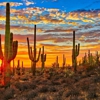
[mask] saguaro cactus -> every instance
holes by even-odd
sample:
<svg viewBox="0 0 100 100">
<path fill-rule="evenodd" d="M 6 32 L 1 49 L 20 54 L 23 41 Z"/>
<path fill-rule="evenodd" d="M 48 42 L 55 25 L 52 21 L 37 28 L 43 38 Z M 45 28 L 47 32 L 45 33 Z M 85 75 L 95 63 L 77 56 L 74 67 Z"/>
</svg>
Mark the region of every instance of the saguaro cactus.
<svg viewBox="0 0 100 100">
<path fill-rule="evenodd" d="M 55 64 L 56 68 L 59 67 L 58 58 L 58 56 L 56 56 L 56 60 Z"/>
<path fill-rule="evenodd" d="M 66 63 L 66 59 L 64 53 L 63 55 L 63 69 L 65 67 Z"/>
<path fill-rule="evenodd" d="M 75 73 L 77 70 L 77 58 L 79 54 L 80 48 L 80 44 L 78 42 L 78 45 L 75 45 L 75 31 L 73 31 L 73 43 L 72 56 L 72 65 L 74 68 Z"/>
<path fill-rule="evenodd" d="M 89 66 L 93 66 L 94 64 L 94 58 L 92 54 L 92 52 L 91 54 L 89 49 L 88 51 L 88 60 Z"/>
<path fill-rule="evenodd" d="M 4 85 L 5 85 L 9 84 L 10 80 L 11 71 L 10 64 L 11 60 L 12 60 L 16 57 L 18 45 L 18 41 L 13 41 L 13 33 L 10 33 L 10 5 L 8 2 L 6 5 L 6 22 L 5 29 L 6 27 L 5 33 L 5 37 L 4 52 L 4 56 L 3 54 L 1 46 L 1 34 L 0 37 L 0 59 L 2 60 L 2 64 L 4 72 L 3 75 L 4 81 Z"/>
<path fill-rule="evenodd" d="M 97 50 L 96 52 L 96 63 L 98 66 L 99 62 L 99 55 Z"/>
<path fill-rule="evenodd" d="M 33 51 L 31 46 L 30 48 L 29 38 L 27 37 L 28 51 L 29 59 L 33 62 L 32 65 L 33 63 L 32 70 L 33 75 L 35 75 L 36 69 L 36 64 L 39 60 L 41 51 L 41 47 L 39 50 L 38 58 L 36 58 L 36 24 L 34 27 L 34 49 Z"/>
<path fill-rule="evenodd" d="M 42 64 L 41 70 L 43 70 L 45 66 L 46 56 L 46 54 L 44 54 L 44 45 L 42 48 L 41 60 Z"/>
<path fill-rule="evenodd" d="M 83 65 L 87 65 L 88 61 L 87 60 L 87 54 L 85 52 L 84 58 L 83 56 L 82 63 Z"/>
<path fill-rule="evenodd" d="M 20 72 L 21 67 L 20 69 L 20 60 L 18 60 L 16 71 L 16 74 L 18 75 L 22 74 Z"/>
<path fill-rule="evenodd" d="M 22 62 L 22 75 L 25 74 L 25 69 L 23 65 L 23 60 Z"/>
</svg>

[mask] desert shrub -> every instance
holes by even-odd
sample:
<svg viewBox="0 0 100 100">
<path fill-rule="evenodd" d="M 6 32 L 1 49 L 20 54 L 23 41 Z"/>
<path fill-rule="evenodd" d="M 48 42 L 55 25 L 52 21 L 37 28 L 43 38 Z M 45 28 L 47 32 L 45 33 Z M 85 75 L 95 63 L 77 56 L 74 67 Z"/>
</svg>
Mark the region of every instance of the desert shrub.
<svg viewBox="0 0 100 100">
<path fill-rule="evenodd" d="M 44 84 L 45 86 L 47 84 L 47 80 L 42 80 L 38 82 L 38 85 Z"/>
<path fill-rule="evenodd" d="M 35 100 L 46 100 L 50 100 L 46 98 L 48 97 L 45 96 L 42 96 L 40 97 L 36 97 Z"/>
<path fill-rule="evenodd" d="M 8 100 L 14 96 L 14 89 L 12 88 L 7 88 L 4 93 L 3 96 L 3 100 Z"/>
<path fill-rule="evenodd" d="M 52 100 L 62 100 L 61 96 L 54 96 Z"/>
<path fill-rule="evenodd" d="M 93 98 L 93 100 L 98 98 L 98 96 L 96 92 L 97 91 L 90 91 L 87 96 L 87 98 L 88 100 L 92 100 Z"/>
<path fill-rule="evenodd" d="M 30 86 L 30 84 L 25 82 L 22 83 L 18 82 L 15 84 L 15 87 L 21 91 L 23 91 L 29 88 Z"/>
<path fill-rule="evenodd" d="M 53 76 L 52 80 L 55 81 L 60 79 L 59 75 L 55 75 L 57 76 Z"/>
<path fill-rule="evenodd" d="M 94 70 L 95 67 L 93 66 L 88 66 L 86 70 L 87 72 L 91 72 L 90 71 Z"/>
<path fill-rule="evenodd" d="M 2 96 L 2 95 L 5 91 L 5 89 L 4 88 L 0 88 L 0 96 Z"/>
<path fill-rule="evenodd" d="M 73 96 L 79 96 L 80 94 L 79 90 L 75 89 L 73 89 L 69 90 L 66 94 L 66 97 Z"/>
<path fill-rule="evenodd" d="M 25 81 L 29 80 L 28 77 L 24 76 L 19 79 Z"/>
<path fill-rule="evenodd" d="M 48 92 L 48 87 L 46 86 L 42 86 L 39 88 L 39 92 L 44 93 Z"/>
<path fill-rule="evenodd" d="M 61 78 L 60 83 L 66 83 L 67 82 L 66 79 L 62 79 Z"/>
<path fill-rule="evenodd" d="M 57 90 L 54 86 L 50 86 L 48 89 L 49 92 L 56 92 Z"/>
<path fill-rule="evenodd" d="M 31 89 L 35 89 L 37 86 L 31 82 L 29 82 L 29 84 L 28 88 Z"/>
<path fill-rule="evenodd" d="M 65 73 L 64 77 L 72 77 L 74 74 L 74 72 L 68 69 L 65 69 L 64 72 Z"/>
<path fill-rule="evenodd" d="M 71 95 L 70 100 L 82 100 L 77 98 L 79 97 L 75 96 L 72 96 Z"/>
<path fill-rule="evenodd" d="M 34 91 L 32 90 L 30 91 L 29 91 L 23 95 L 25 97 L 29 99 L 27 100 L 29 100 L 36 97 L 37 95 L 38 94 Z"/>
<path fill-rule="evenodd" d="M 33 80 L 32 83 L 35 84 L 39 84 L 40 82 L 40 80 L 41 79 L 37 78 Z"/>
<path fill-rule="evenodd" d="M 63 100 L 62 97 L 63 91 L 61 90 L 57 92 L 53 95 L 53 99 L 51 100 Z"/>
<path fill-rule="evenodd" d="M 52 81 L 52 85 L 61 85 L 60 82 L 56 81 Z"/>
<path fill-rule="evenodd" d="M 82 90 L 84 91 L 88 91 L 89 89 L 89 84 L 83 84 L 81 87 Z"/>
<path fill-rule="evenodd" d="M 24 96 L 20 96 L 15 99 L 11 99 L 14 100 L 30 100 Z"/>
<path fill-rule="evenodd" d="M 93 78 L 93 81 L 96 83 L 100 82 L 100 76 L 97 76 Z"/>
</svg>

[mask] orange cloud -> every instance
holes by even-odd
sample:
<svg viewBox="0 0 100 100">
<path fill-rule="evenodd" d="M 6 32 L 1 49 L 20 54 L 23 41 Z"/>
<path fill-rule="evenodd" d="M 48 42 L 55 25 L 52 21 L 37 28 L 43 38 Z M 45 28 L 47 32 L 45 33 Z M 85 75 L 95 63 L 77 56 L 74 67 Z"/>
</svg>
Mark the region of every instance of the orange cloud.
<svg viewBox="0 0 100 100">
<path fill-rule="evenodd" d="M 15 6 L 19 6 L 23 5 L 23 3 L 15 2 L 10 2 L 10 6 L 13 6 L 11 7 Z M 6 6 L 6 2 L 2 2 L 1 1 L 0 6 Z"/>
</svg>

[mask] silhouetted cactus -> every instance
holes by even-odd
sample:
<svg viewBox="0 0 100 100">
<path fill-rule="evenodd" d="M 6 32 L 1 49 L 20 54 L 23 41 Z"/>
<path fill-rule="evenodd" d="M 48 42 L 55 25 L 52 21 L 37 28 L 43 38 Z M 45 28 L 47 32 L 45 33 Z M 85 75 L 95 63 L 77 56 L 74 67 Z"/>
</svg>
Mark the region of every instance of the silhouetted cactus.
<svg viewBox="0 0 100 100">
<path fill-rule="evenodd" d="M 4 70 L 3 76 L 4 78 L 4 85 L 6 85 L 10 83 L 11 70 L 10 65 L 11 60 L 12 60 L 16 57 L 18 45 L 18 41 L 13 41 L 13 33 L 10 33 L 10 5 L 8 2 L 6 5 L 6 22 L 5 29 L 6 27 L 5 33 L 5 37 L 4 52 L 4 56 L 3 54 L 1 44 L 1 34 L 0 37 L 0 58 L 2 61 L 2 66 Z"/>
<path fill-rule="evenodd" d="M 56 58 L 55 67 L 58 68 L 59 66 L 58 60 L 58 56 L 56 56 Z"/>
<path fill-rule="evenodd" d="M 93 66 L 94 64 L 94 58 L 92 54 L 92 52 L 91 54 L 89 49 L 88 51 L 88 60 L 89 66 Z"/>
<path fill-rule="evenodd" d="M 38 58 L 36 60 L 36 24 L 34 27 L 34 51 L 33 51 L 31 46 L 30 48 L 29 38 L 27 37 L 28 51 L 29 59 L 33 62 L 32 71 L 33 75 L 35 75 L 36 69 L 36 64 L 39 60 L 40 55 L 41 51 L 41 47 L 39 50 Z"/>
<path fill-rule="evenodd" d="M 87 55 L 86 52 L 82 60 L 82 65 L 87 65 L 88 63 L 87 59 Z"/>
<path fill-rule="evenodd" d="M 45 66 L 46 56 L 46 54 L 44 54 L 44 45 L 42 48 L 41 60 L 42 64 L 41 69 L 43 70 Z"/>
<path fill-rule="evenodd" d="M 96 52 L 96 63 L 98 66 L 99 62 L 99 55 L 97 50 Z"/>
<path fill-rule="evenodd" d="M 79 44 L 75 46 L 75 31 L 73 31 L 73 43 L 72 56 L 72 65 L 74 68 L 75 73 L 77 70 L 77 58 L 79 54 L 80 48 L 80 44 Z"/>
<path fill-rule="evenodd" d="M 63 55 L 63 68 L 65 68 L 66 62 L 66 58 L 64 54 Z"/>
<path fill-rule="evenodd" d="M 22 74 L 20 72 L 21 67 L 20 69 L 20 60 L 18 60 L 18 62 L 16 70 L 16 74 L 18 75 Z"/>
<path fill-rule="evenodd" d="M 22 63 L 22 68 L 21 72 L 22 70 L 22 75 L 25 74 L 25 69 L 23 65 L 23 60 Z"/>
</svg>

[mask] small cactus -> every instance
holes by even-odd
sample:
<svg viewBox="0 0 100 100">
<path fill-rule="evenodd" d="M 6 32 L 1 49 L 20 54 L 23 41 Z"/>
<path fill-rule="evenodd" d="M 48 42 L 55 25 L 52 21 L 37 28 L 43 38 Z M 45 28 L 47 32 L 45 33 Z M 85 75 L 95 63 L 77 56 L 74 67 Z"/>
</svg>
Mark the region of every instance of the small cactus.
<svg viewBox="0 0 100 100">
<path fill-rule="evenodd" d="M 23 65 L 23 60 L 22 62 L 22 75 L 25 74 L 25 69 Z"/>
<path fill-rule="evenodd" d="M 41 60 L 42 64 L 41 70 L 43 70 L 45 66 L 46 56 L 46 54 L 44 54 L 44 45 L 42 48 Z"/>
<path fill-rule="evenodd" d="M 63 55 L 63 68 L 65 68 L 66 63 L 66 59 L 64 53 Z"/>
<path fill-rule="evenodd" d="M 16 69 L 16 73 L 17 75 L 21 75 L 20 70 L 21 69 L 20 66 L 20 60 L 18 60 L 17 68 Z"/>
<path fill-rule="evenodd" d="M 55 67 L 58 68 L 59 66 L 58 60 L 58 56 L 56 56 L 56 58 Z"/>
</svg>

